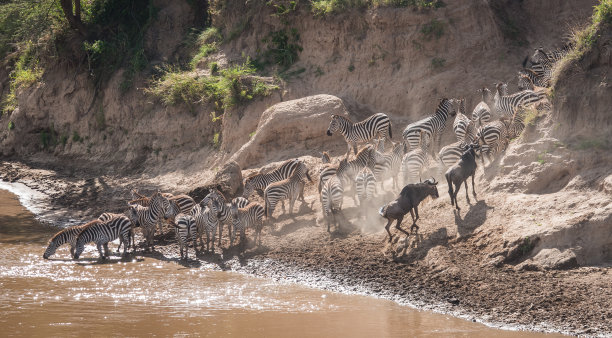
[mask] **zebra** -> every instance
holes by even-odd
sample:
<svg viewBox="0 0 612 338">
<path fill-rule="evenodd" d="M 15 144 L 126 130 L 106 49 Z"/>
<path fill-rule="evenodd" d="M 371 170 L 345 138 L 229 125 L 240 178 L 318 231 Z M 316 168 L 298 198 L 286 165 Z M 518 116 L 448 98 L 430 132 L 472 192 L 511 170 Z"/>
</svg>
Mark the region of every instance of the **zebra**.
<svg viewBox="0 0 612 338">
<path fill-rule="evenodd" d="M 231 237 L 231 231 L 232 225 L 230 207 L 231 209 L 231 203 L 228 203 L 223 194 L 216 189 L 212 189 L 211 191 L 200 203 L 201 206 L 207 206 L 209 198 L 218 202 L 217 212 L 217 216 L 219 224 L 219 235 L 218 246 L 221 247 L 221 240 L 223 232 L 223 227 L 226 223 L 228 227 L 228 236 Z M 237 197 L 231 200 L 238 205 L 238 208 L 242 208 L 246 206 L 249 202 L 246 198 L 242 197 Z"/>
<path fill-rule="evenodd" d="M 128 210 L 127 215 L 134 225 L 135 226 L 141 226 L 143 234 L 145 238 L 147 249 L 151 249 L 153 245 L 153 238 L 155 231 L 155 226 L 160 219 L 165 216 L 166 209 L 170 208 L 168 199 L 164 197 L 159 191 L 152 195 L 149 206 L 145 207 L 137 204 L 131 205 Z"/>
<path fill-rule="evenodd" d="M 259 235 L 259 245 L 261 245 L 261 232 L 264 225 L 264 217 L 265 211 L 262 205 L 253 201 L 243 208 L 239 208 L 236 203 L 232 202 L 230 210 L 232 217 L 232 223 L 234 229 L 230 238 L 230 246 L 232 246 L 237 233 L 240 232 L 240 241 L 242 247 L 246 244 L 246 236 L 245 231 L 247 227 L 255 227 L 255 243 L 257 243 L 257 239 Z"/>
<path fill-rule="evenodd" d="M 197 228 L 197 235 L 200 239 L 201 247 L 202 252 L 204 249 L 203 235 L 206 235 L 206 250 L 208 253 L 211 249 L 210 243 L 212 242 L 212 250 L 214 253 L 214 246 L 216 233 L 219 226 L 219 223 L 217 215 L 217 207 L 218 203 L 216 200 L 210 199 L 206 206 L 199 204 L 192 209 L 191 214 L 194 217 Z"/>
<path fill-rule="evenodd" d="M 439 103 L 434 114 L 418 121 L 410 124 L 405 128 L 402 134 L 405 143 L 408 144 L 408 150 L 418 148 L 421 140 L 421 133 L 425 133 L 431 141 L 432 140 L 437 139 L 439 144 L 442 133 L 445 128 L 447 120 L 449 116 L 455 117 L 456 111 L 453 104 L 454 99 L 442 98 Z"/>
<path fill-rule="evenodd" d="M 372 169 L 375 167 L 375 162 L 374 147 L 371 145 L 367 145 L 361 149 L 354 160 L 349 161 L 345 158 L 340 161 L 338 165 L 338 169 L 336 170 L 336 174 L 341 180 L 344 187 L 353 187 L 354 180 L 358 172 L 365 167 L 368 167 Z M 352 195 L 356 205 L 358 201 L 355 194 Z"/>
<path fill-rule="evenodd" d="M 244 190 L 243 197 L 248 199 L 255 190 L 258 194 L 263 197 L 265 189 L 271 184 L 288 178 L 293 174 L 297 167 L 301 170 L 307 170 L 307 169 L 303 162 L 299 159 L 292 159 L 284 162 L 276 169 L 269 173 L 262 173 L 251 176 L 246 179 L 244 183 Z M 304 202 L 304 196 L 300 193 L 300 200 Z M 308 175 L 309 181 L 312 181 Z M 284 200 L 282 203 L 284 208 Z"/>
<path fill-rule="evenodd" d="M 521 90 L 531 90 L 537 93 L 541 93 L 546 94 L 547 89 L 539 83 L 534 82 L 534 79 L 528 75 L 519 72 L 518 77 L 518 88 Z M 537 104 L 536 109 L 539 111 L 548 111 L 552 110 L 552 106 L 547 96 L 546 95 L 541 102 Z"/>
<path fill-rule="evenodd" d="M 519 90 L 536 90 L 536 86 L 537 87 L 545 88 L 550 86 L 550 79 L 545 79 L 537 75 L 533 70 L 528 69 L 524 69 L 517 73 L 517 83 Z"/>
<path fill-rule="evenodd" d="M 102 247 L 108 243 L 120 237 L 124 243 L 127 243 L 129 239 L 129 234 L 132 224 L 127 216 L 120 216 L 105 222 L 98 222 L 87 227 L 82 230 L 77 237 L 76 242 L 76 248 L 73 257 L 74 259 L 78 259 L 83 251 L 86 243 L 92 242 L 96 243 L 99 254 L 102 259 L 106 258 L 109 255 L 105 246 L 105 253 L 102 252 Z M 124 246 L 123 256 L 125 256 L 127 252 L 127 246 Z"/>
<path fill-rule="evenodd" d="M 511 118 L 513 126 L 511 128 L 513 131 L 514 137 L 518 136 L 524 127 L 523 120 L 523 114 L 525 109 L 535 105 L 546 98 L 546 93 L 542 92 L 537 92 L 529 90 L 525 90 L 509 95 L 504 95 L 504 92 L 507 91 L 507 84 L 499 83 L 495 85 L 497 90 L 494 99 L 494 109 L 503 116 Z"/>
<path fill-rule="evenodd" d="M 484 169 L 484 155 L 486 154 L 491 163 L 491 154 L 497 153 L 506 149 L 510 138 L 509 135 L 511 127 L 511 123 L 506 117 L 486 124 L 477 131 L 476 140 L 480 146 L 481 154 L 481 162 Z"/>
<path fill-rule="evenodd" d="M 333 114 L 327 132 L 327 136 L 332 136 L 334 132 L 338 131 L 343 135 L 348 147 L 346 157 L 348 157 L 352 148 L 356 156 L 358 151 L 357 147 L 358 143 L 363 143 L 368 142 L 377 135 L 385 139 L 391 140 L 392 138 L 391 123 L 389 117 L 383 113 L 377 113 L 360 122 L 354 123 L 344 116 Z"/>
<path fill-rule="evenodd" d="M 329 156 L 327 152 L 323 152 L 322 159 L 323 166 L 319 169 L 319 175 L 318 192 L 320 193 L 322 189 L 323 185 L 326 181 L 328 179 L 332 176 L 336 174 L 337 170 L 337 166 L 333 165 Z"/>
<path fill-rule="evenodd" d="M 332 217 L 334 226 L 337 226 L 336 217 L 336 213 L 342 210 L 344 188 L 341 179 L 337 175 L 333 175 L 323 185 L 320 195 L 320 200 L 322 207 L 323 216 L 327 221 L 327 231 L 330 232 L 331 223 L 330 220 L 330 216 Z"/>
<path fill-rule="evenodd" d="M 122 245 L 128 245 L 128 249 L 129 248 L 130 244 L 135 251 L 135 246 L 134 242 L 135 236 L 134 225 L 133 225 L 130 232 L 129 242 L 124 244 L 121 240 L 117 249 L 117 253 L 119 252 Z M 106 212 L 101 214 L 98 218 L 99 221 L 105 222 L 120 216 L 124 216 L 124 214 L 122 214 L 112 213 Z"/>
<path fill-rule="evenodd" d="M 311 181 L 307 168 L 301 161 L 300 164 L 289 178 L 271 184 L 266 187 L 264 194 L 266 217 L 271 217 L 278 202 L 289 198 L 289 213 L 293 215 L 293 208 L 295 201 L 298 197 L 303 195 L 304 185 L 303 177 L 305 176 Z M 282 206 L 284 214 L 285 212 L 284 202 Z"/>
<path fill-rule="evenodd" d="M 178 243 L 179 243 L 181 260 L 184 259 L 188 259 L 188 243 L 190 239 L 193 241 L 193 246 L 197 256 L 197 235 L 196 220 L 192 215 L 181 213 L 175 216 L 175 221 L 172 223 L 175 228 L 175 233 Z"/>
<path fill-rule="evenodd" d="M 404 184 L 412 183 L 416 183 L 416 177 L 419 176 L 428 163 L 428 151 L 430 144 L 430 140 L 429 136 L 425 132 L 421 132 L 421 142 L 419 143 L 419 147 L 405 154 L 402 160 L 401 169 L 402 176 L 404 179 Z"/>
<path fill-rule="evenodd" d="M 453 130 L 455 134 L 458 141 L 469 139 L 470 143 L 473 138 L 474 132 L 474 122 L 469 118 L 465 114 L 465 99 L 460 99 L 460 105 L 459 112 L 456 113 L 455 119 L 453 125 Z"/>
<path fill-rule="evenodd" d="M 164 197 L 168 199 L 168 201 L 175 201 L 178 205 L 181 213 L 189 213 L 191 209 L 195 204 L 195 201 L 190 196 L 182 194 L 180 195 L 173 195 L 169 193 L 159 193 Z M 131 193 L 141 197 L 139 197 L 128 202 L 128 204 L 136 204 L 147 207 L 150 206 L 151 198 L 138 194 L 134 189 Z M 157 224 L 160 234 L 163 234 L 163 224 L 160 218 L 160 222 Z"/>
<path fill-rule="evenodd" d="M 78 234 L 86 228 L 94 224 L 100 223 L 99 219 L 80 225 L 68 227 L 60 231 L 53 236 L 49 241 L 47 248 L 43 254 L 43 259 L 47 259 L 55 254 L 56 250 L 65 243 L 69 243 L 70 247 L 70 251 L 71 257 L 74 256 L 76 245 L 76 241 Z M 105 254 L 108 250 L 105 243 Z"/>
<path fill-rule="evenodd" d="M 361 206 L 363 206 L 364 202 L 372 198 L 376 192 L 376 178 L 374 174 L 368 167 L 364 167 L 357 175 L 355 179 L 356 192 Z"/>
<path fill-rule="evenodd" d="M 401 167 L 402 159 L 405 153 L 405 147 L 402 143 L 398 143 L 393 145 L 392 151 L 388 154 L 382 154 L 379 158 L 377 162 L 374 167 L 373 173 L 376 179 L 380 184 L 381 189 L 384 189 L 384 180 L 390 176 L 393 180 L 393 187 L 396 188 L 398 187 L 398 182 L 397 178 L 399 171 Z"/>
</svg>

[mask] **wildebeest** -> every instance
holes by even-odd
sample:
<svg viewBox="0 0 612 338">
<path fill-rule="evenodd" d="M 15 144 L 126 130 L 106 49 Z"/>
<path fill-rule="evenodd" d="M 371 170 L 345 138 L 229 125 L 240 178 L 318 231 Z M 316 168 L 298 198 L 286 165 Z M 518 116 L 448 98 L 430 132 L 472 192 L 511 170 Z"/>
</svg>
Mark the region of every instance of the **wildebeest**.
<svg viewBox="0 0 612 338">
<path fill-rule="evenodd" d="M 405 215 L 410 211 L 413 221 L 413 223 L 410 229 L 411 233 L 414 227 L 418 232 L 418 227 L 415 222 L 419 219 L 418 210 L 418 204 L 430 195 L 434 198 L 438 198 L 437 182 L 433 178 L 420 183 L 406 185 L 402 190 L 399 197 L 395 200 L 380 208 L 379 213 L 382 217 L 387 218 L 388 222 L 385 228 L 389 236 L 389 243 L 392 239 L 392 236 L 389 230 L 391 224 L 395 219 L 397 222 L 395 228 L 408 235 L 411 234 L 400 228 L 400 225 Z"/>
<path fill-rule="evenodd" d="M 466 148 L 459 161 L 448 169 L 445 174 L 446 179 L 448 184 L 449 194 L 451 198 L 451 205 L 455 206 L 457 210 L 461 210 L 458 205 L 456 196 L 460 188 L 461 184 L 465 182 L 466 196 L 467 202 L 470 203 L 468 192 L 468 187 L 467 178 L 471 176 L 472 178 L 472 185 L 474 198 L 476 198 L 476 193 L 474 189 L 474 177 L 477 165 L 476 162 L 476 152 L 475 150 L 479 148 L 479 144 L 469 144 Z M 453 183 L 456 186 L 453 193 Z"/>
</svg>

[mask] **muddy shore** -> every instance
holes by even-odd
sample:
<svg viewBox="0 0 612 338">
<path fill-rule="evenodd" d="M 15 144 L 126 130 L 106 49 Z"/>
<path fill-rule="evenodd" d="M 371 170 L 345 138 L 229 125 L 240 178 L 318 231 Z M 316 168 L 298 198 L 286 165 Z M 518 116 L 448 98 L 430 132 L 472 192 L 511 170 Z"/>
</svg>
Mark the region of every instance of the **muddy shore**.
<svg viewBox="0 0 612 338">
<path fill-rule="evenodd" d="M 307 189 L 306 202 L 295 217 L 281 216 L 272 228 L 264 229 L 263 247 L 255 248 L 251 242 L 243 255 L 232 249 L 227 249 L 228 243 L 224 241 L 224 248 L 198 257 L 202 261 L 224 270 L 233 270 L 348 293 L 370 294 L 421 308 L 448 313 L 494 326 L 592 336 L 612 336 L 612 267 L 581 267 L 568 270 L 527 271 L 515 269 L 512 265 L 502 264 L 497 267 L 484 263 L 487 258 L 480 250 L 494 235 L 475 230 L 455 234 L 438 229 L 426 221 L 421 224 L 420 243 L 411 238 L 407 243 L 407 254 L 400 256 L 394 255 L 398 239 L 393 245 L 388 245 L 382 231 L 369 232 L 350 226 L 341 227 L 330 235 L 318 219 L 320 211 L 313 209 L 318 202 L 312 186 Z M 18 182 L 46 195 L 46 206 L 37 213 L 41 220 L 57 225 L 88 220 L 105 211 L 119 211 L 123 209 L 131 188 L 147 186 L 148 190 L 158 189 L 138 174 L 126 177 L 114 176 L 83 170 L 62 171 L 62 168 L 43 169 L 41 164 L 6 161 L 0 163 L 0 180 L 7 182 Z M 158 237 L 156 252 L 144 254 L 140 249 L 137 254 L 178 261 L 178 250 L 170 234 L 164 238 Z M 441 202 L 428 204 L 421 213 L 426 214 L 442 207 Z M 476 212 L 489 206 L 476 203 L 473 207 Z M 194 265 L 199 261 L 191 260 L 181 264 Z"/>
</svg>

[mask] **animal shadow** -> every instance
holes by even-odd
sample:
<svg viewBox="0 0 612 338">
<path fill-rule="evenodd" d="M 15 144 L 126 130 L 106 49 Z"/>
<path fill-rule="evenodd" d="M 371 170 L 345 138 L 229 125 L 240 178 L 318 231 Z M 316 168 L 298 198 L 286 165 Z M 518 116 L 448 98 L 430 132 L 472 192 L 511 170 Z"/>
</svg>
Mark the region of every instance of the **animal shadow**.
<svg viewBox="0 0 612 338">
<path fill-rule="evenodd" d="M 484 200 L 478 200 L 475 204 L 470 206 L 469 210 L 467 211 L 463 218 L 461 218 L 461 212 L 454 209 L 453 210 L 458 235 L 461 237 L 468 235 L 472 233 L 486 221 L 487 217 L 487 211 L 494 208 L 487 205 Z"/>
</svg>

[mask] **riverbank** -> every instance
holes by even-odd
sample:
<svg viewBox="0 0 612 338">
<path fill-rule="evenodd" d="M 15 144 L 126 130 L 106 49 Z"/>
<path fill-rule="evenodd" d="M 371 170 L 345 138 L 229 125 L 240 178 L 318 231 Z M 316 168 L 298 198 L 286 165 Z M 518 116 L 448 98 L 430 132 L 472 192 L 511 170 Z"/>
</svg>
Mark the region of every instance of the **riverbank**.
<svg viewBox="0 0 612 338">
<path fill-rule="evenodd" d="M 301 207 L 296 217 L 280 216 L 271 228 L 264 229 L 263 246 L 255 249 L 250 241 L 247 251 L 241 255 L 235 250 L 227 249 L 228 243 L 224 237 L 223 249 L 200 255 L 198 259 L 217 266 L 221 270 L 230 270 L 295 282 L 333 291 L 373 295 L 420 308 L 445 313 L 507 329 L 521 329 L 595 336 L 612 335 L 612 267 L 580 267 L 567 270 L 551 270 L 531 271 L 506 264 L 491 265 L 486 260 L 486 244 L 501 234 L 484 231 L 482 226 L 468 227 L 455 226 L 454 216 L 442 198 L 429 202 L 421 208 L 420 243 L 410 239 L 403 255 L 397 255 L 398 243 L 387 245 L 380 219 L 360 220 L 357 207 L 347 205 L 345 212 L 349 220 L 330 236 L 321 220 L 315 185 L 308 184 L 306 191 L 306 204 Z M 49 205 L 39 215 L 42 221 L 63 225 L 65 220 L 86 221 L 105 211 L 121 211 L 129 197 L 129 190 L 135 187 L 147 191 L 159 188 L 166 189 L 165 181 L 147 177 L 94 176 L 83 171 L 76 174 L 36 168 L 30 164 L 3 161 L 0 165 L 0 180 L 21 183 L 48 196 L 43 202 Z M 170 231 L 166 238 L 159 238 L 155 253 L 145 254 L 139 250 L 138 255 L 178 261 L 178 250 Z M 502 209 L 501 201 L 485 193 L 470 208 L 472 215 L 463 214 L 460 219 L 475 217 L 490 209 Z M 425 216 L 439 214 L 435 221 Z M 181 262 L 188 266 L 198 261 Z"/>
</svg>

